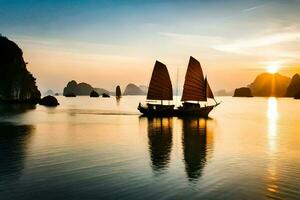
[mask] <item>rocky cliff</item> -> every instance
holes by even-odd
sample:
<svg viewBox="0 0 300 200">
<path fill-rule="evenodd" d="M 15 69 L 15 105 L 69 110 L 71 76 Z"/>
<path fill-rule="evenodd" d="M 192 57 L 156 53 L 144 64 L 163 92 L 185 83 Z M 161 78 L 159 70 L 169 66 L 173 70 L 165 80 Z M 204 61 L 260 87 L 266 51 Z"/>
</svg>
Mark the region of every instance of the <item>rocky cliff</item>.
<svg viewBox="0 0 300 200">
<path fill-rule="evenodd" d="M 0 101 L 3 102 L 36 103 L 40 100 L 41 94 L 36 85 L 35 79 L 31 73 L 27 69 L 26 64 L 23 58 L 23 53 L 16 43 L 7 39 L 7 38 L 0 35 Z"/>
<path fill-rule="evenodd" d="M 67 86 L 64 88 L 63 95 L 66 96 L 69 94 L 75 94 L 77 96 L 89 96 L 93 90 L 99 94 L 105 93 L 109 94 L 109 91 L 106 90 L 102 88 L 94 88 L 89 84 L 82 82 L 83 83 L 78 83 L 74 80 L 73 80 L 69 82 L 68 82 Z"/>
<path fill-rule="evenodd" d="M 283 76 L 277 73 L 276 74 L 264 73 L 257 76 L 253 83 L 250 84 L 250 88 L 252 92 L 253 96 L 258 96 L 267 97 L 271 96 L 280 97 L 284 97 L 286 94 L 287 88 L 292 80 L 289 77 Z"/>
<path fill-rule="evenodd" d="M 286 94 L 287 97 L 295 97 L 296 95 L 296 94 L 300 93 L 300 78 L 299 74 L 295 74 L 292 78 L 290 83 L 287 89 Z"/>
</svg>

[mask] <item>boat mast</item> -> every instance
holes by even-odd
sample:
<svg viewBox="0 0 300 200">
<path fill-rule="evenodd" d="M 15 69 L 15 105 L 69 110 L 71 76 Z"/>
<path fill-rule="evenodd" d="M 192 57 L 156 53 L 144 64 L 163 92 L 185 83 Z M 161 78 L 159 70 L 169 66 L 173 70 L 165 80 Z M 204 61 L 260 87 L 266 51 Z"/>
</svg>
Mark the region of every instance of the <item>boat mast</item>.
<svg viewBox="0 0 300 200">
<path fill-rule="evenodd" d="M 178 86 L 179 72 L 179 67 L 177 67 L 177 71 L 176 84 L 176 93 L 175 104 L 177 107 L 178 99 Z"/>
</svg>

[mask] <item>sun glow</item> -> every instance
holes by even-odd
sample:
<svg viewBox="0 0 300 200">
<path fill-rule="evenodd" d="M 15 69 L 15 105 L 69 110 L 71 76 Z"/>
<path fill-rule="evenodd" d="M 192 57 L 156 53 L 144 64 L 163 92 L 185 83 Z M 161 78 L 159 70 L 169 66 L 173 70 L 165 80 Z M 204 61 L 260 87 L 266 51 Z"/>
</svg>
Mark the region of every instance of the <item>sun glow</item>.
<svg viewBox="0 0 300 200">
<path fill-rule="evenodd" d="M 267 69 L 268 72 L 272 74 L 274 74 L 278 72 L 279 67 L 274 65 L 270 66 L 268 66 Z"/>
</svg>

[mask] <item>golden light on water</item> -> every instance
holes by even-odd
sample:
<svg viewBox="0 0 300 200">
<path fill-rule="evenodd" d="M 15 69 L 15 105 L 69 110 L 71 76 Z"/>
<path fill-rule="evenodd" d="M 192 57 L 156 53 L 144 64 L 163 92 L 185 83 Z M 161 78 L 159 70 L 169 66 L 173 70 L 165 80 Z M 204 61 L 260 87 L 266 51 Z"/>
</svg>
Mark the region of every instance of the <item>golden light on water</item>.
<svg viewBox="0 0 300 200">
<path fill-rule="evenodd" d="M 277 151 L 277 126 L 278 116 L 279 118 L 278 112 L 277 99 L 274 97 L 270 97 L 268 100 L 268 108 L 267 112 L 268 124 L 268 140 L 269 152 L 271 156 L 275 155 Z M 276 163 L 276 159 L 274 160 L 272 159 L 269 164 L 267 174 L 268 179 L 267 186 L 267 191 L 273 194 L 278 192 L 279 188 L 277 183 L 278 181 L 277 170 Z"/>
<path fill-rule="evenodd" d="M 267 113 L 268 123 L 268 133 L 269 149 L 271 153 L 274 153 L 276 151 L 277 133 L 277 123 L 278 117 L 277 102 L 276 98 L 272 97 L 271 96 L 268 100 L 268 109 Z"/>
</svg>

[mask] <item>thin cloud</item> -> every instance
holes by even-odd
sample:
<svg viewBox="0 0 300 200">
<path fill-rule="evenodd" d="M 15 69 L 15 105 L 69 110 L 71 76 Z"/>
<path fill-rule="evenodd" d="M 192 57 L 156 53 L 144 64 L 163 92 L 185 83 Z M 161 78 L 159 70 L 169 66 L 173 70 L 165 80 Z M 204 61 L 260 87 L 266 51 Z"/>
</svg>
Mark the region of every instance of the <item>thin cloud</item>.
<svg viewBox="0 0 300 200">
<path fill-rule="evenodd" d="M 195 44 L 199 45 L 199 43 L 202 44 L 217 44 L 221 42 L 224 42 L 223 38 L 215 36 L 211 36 L 194 34 L 187 34 L 168 32 L 158 32 L 159 35 L 172 39 L 178 42 L 184 42 L 188 44 Z"/>
<path fill-rule="evenodd" d="M 261 5 L 260 5 L 248 8 L 242 10 L 241 12 L 249 12 L 254 11 L 261 8 L 265 7 L 265 5 L 263 4 Z"/>
<path fill-rule="evenodd" d="M 278 33 L 260 37 L 261 38 L 254 38 L 242 39 L 234 41 L 230 43 L 224 44 L 215 45 L 214 44 L 213 49 L 224 52 L 230 53 L 243 54 L 247 54 L 251 53 L 254 48 L 270 46 L 276 44 L 294 41 L 300 39 L 300 32 L 285 32 L 283 33 Z"/>
</svg>

